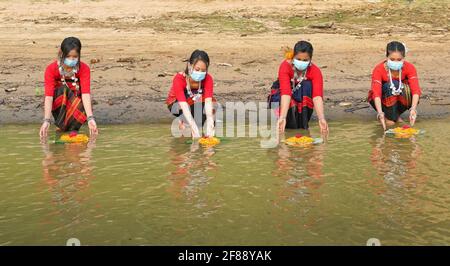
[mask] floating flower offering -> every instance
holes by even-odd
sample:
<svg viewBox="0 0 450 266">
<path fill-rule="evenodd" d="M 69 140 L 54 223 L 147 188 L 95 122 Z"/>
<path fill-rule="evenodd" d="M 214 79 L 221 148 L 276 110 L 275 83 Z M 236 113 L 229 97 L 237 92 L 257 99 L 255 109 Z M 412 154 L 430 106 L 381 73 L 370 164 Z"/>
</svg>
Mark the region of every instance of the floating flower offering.
<svg viewBox="0 0 450 266">
<path fill-rule="evenodd" d="M 220 143 L 220 139 L 219 139 L 215 137 L 211 137 L 205 136 L 199 139 L 199 144 L 203 145 L 204 146 L 211 147 L 216 145 Z"/>
<path fill-rule="evenodd" d="M 62 134 L 59 140 L 60 141 L 66 143 L 86 143 L 89 141 L 89 137 L 87 135 L 83 134 L 79 134 L 75 131 L 74 131 L 67 134 Z"/>
<path fill-rule="evenodd" d="M 316 143 L 316 140 L 313 138 L 306 136 L 302 136 L 301 134 L 297 134 L 293 137 L 291 137 L 285 140 L 285 143 L 290 145 L 299 146 L 304 146 L 311 145 Z"/>
<path fill-rule="evenodd" d="M 409 138 L 413 136 L 417 135 L 422 132 L 421 131 L 413 128 L 408 125 L 404 125 L 403 127 L 399 127 L 392 129 L 387 130 L 386 133 L 393 134 L 394 134 L 396 138 Z"/>
</svg>

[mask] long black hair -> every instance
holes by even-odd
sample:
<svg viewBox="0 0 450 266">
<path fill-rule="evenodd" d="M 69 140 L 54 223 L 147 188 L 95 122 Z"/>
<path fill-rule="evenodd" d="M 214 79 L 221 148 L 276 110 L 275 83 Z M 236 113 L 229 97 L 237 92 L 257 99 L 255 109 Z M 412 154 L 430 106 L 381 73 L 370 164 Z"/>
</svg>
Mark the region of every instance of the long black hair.
<svg viewBox="0 0 450 266">
<path fill-rule="evenodd" d="M 81 42 L 78 38 L 74 37 L 66 37 L 62 42 L 60 48 L 59 59 L 61 63 L 63 62 L 70 52 L 71 51 L 75 49 L 77 51 L 78 55 L 78 64 L 80 63 L 81 53 L 81 49 L 82 47 Z"/>
<path fill-rule="evenodd" d="M 404 58 L 406 54 L 406 48 L 404 44 L 400 42 L 396 41 L 392 41 L 387 44 L 386 51 L 386 57 L 387 57 L 393 52 L 400 52 Z"/>
<path fill-rule="evenodd" d="M 198 61 L 202 61 L 206 64 L 206 68 L 208 69 L 210 64 L 210 60 L 208 55 L 205 51 L 196 49 L 191 55 L 189 59 L 188 63 L 185 70 L 185 74 L 187 75 L 191 74 L 189 72 L 189 65 L 194 66 Z"/>
<path fill-rule="evenodd" d="M 297 42 L 294 47 L 294 56 L 301 52 L 303 53 L 307 52 L 310 57 L 312 60 L 313 55 L 313 48 L 312 44 L 307 41 L 302 41 L 304 40 Z"/>
</svg>

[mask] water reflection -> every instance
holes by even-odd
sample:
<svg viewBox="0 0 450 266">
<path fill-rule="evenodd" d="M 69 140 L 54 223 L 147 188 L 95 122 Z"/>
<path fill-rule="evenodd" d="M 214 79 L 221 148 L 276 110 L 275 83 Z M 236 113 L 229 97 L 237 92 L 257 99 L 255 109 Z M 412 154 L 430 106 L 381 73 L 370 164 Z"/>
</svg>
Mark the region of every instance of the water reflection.
<svg viewBox="0 0 450 266">
<path fill-rule="evenodd" d="M 282 211 L 287 213 L 291 213 L 291 220 L 287 222 L 290 224 L 296 224 L 300 223 L 306 228 L 314 226 L 321 218 L 310 214 L 311 210 L 318 205 L 321 199 L 321 194 L 320 187 L 324 184 L 323 176 L 323 172 L 325 145 L 317 145 L 309 147 L 291 147 L 282 143 L 277 149 L 277 156 L 275 159 L 275 168 L 272 172 L 273 176 L 279 178 L 283 181 L 280 190 L 276 192 L 276 198 L 273 204 Z M 277 226 L 280 231 L 284 224 L 280 221 Z"/>
<path fill-rule="evenodd" d="M 300 148 L 290 147 L 284 144 L 278 147 L 278 157 L 275 162 L 276 167 L 272 174 L 285 180 L 287 189 L 280 196 L 288 200 L 295 201 L 309 194 L 313 194 L 323 183 L 322 173 L 323 163 L 323 158 L 324 146 L 320 145 L 314 147 L 304 148 Z"/>
<path fill-rule="evenodd" d="M 358 123 L 348 123 L 336 128 L 330 142 L 308 148 L 291 147 L 283 144 L 275 149 L 259 149 L 259 140 L 236 138 L 210 149 L 184 144 L 186 140 L 169 138 L 166 125 L 144 126 L 105 126 L 105 136 L 93 146 L 59 145 L 52 144 L 43 146 L 37 144 L 35 127 L 7 127 L 0 141 L 0 176 L 2 180 L 0 207 L 2 211 L 0 219 L 0 243 L 21 244 L 63 244 L 70 237 L 77 237 L 87 244 L 143 244 L 162 245 L 166 244 L 219 245 L 230 244 L 259 245 L 338 244 L 361 245 L 371 237 L 379 238 L 383 245 L 412 244 L 444 244 L 449 242 L 448 211 L 449 194 L 447 149 L 449 124 L 431 123 L 419 125 L 429 133 L 415 140 L 395 139 L 381 136 L 381 130 L 375 131 L 375 126 Z"/>
<path fill-rule="evenodd" d="M 170 172 L 168 178 L 171 183 L 168 189 L 169 193 L 178 199 L 183 198 L 189 200 L 191 200 L 199 195 L 198 194 L 203 188 L 207 186 L 214 176 L 207 173 L 217 168 L 217 164 L 212 159 L 215 153 L 215 147 L 205 148 L 199 146 L 198 142 L 193 142 L 187 149 L 187 145 L 181 145 L 179 140 L 174 139 L 171 144 L 168 154 L 168 157 L 171 161 L 171 165 L 176 168 Z"/>
<path fill-rule="evenodd" d="M 422 153 L 422 149 L 415 138 L 405 139 L 398 139 L 384 135 L 381 137 L 373 138 L 371 142 L 372 148 L 370 159 L 373 166 L 381 179 L 378 177 L 370 182 L 374 185 L 381 182 L 385 185 L 383 189 L 377 192 L 385 192 L 387 187 L 396 188 L 401 188 L 405 189 L 412 188 L 418 188 L 418 185 L 426 182 L 427 177 L 416 173 L 415 170 L 417 166 L 417 163 Z"/>
<path fill-rule="evenodd" d="M 371 140 L 372 150 L 370 160 L 377 173 L 373 178 L 369 179 L 369 183 L 374 193 L 378 196 L 375 201 L 381 201 L 381 204 L 376 204 L 377 208 L 372 211 L 377 212 L 377 222 L 383 228 L 389 228 L 393 229 L 398 227 L 405 228 L 411 228 L 415 226 L 417 221 L 412 222 L 408 217 L 409 213 L 414 213 L 414 215 L 425 216 L 425 210 L 429 208 L 433 208 L 432 202 L 422 200 L 425 195 L 426 184 L 429 177 L 415 170 L 422 155 L 422 149 L 415 138 L 407 139 L 396 139 L 392 137 L 382 136 Z M 410 241 L 418 236 L 404 234 Z"/>
<path fill-rule="evenodd" d="M 43 177 L 43 181 L 47 186 L 52 195 L 52 202 L 57 205 L 62 205 L 67 209 L 79 207 L 81 203 L 85 200 L 85 194 L 79 192 L 85 191 L 89 186 L 91 181 L 94 177 L 92 173 L 93 166 L 91 166 L 92 154 L 96 144 L 91 142 L 87 144 L 66 144 L 62 145 L 54 144 L 42 144 L 42 149 L 44 153 L 44 157 L 42 161 Z"/>
</svg>

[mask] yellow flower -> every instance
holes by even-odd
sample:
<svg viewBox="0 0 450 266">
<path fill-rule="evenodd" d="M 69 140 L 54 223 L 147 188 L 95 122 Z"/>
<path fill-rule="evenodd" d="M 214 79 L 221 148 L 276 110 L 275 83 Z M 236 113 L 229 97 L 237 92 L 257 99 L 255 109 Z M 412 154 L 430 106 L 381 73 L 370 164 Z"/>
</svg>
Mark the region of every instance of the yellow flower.
<svg viewBox="0 0 450 266">
<path fill-rule="evenodd" d="M 403 126 L 405 127 L 398 127 L 393 129 L 393 131 L 395 135 L 396 138 L 409 138 L 415 135 L 419 134 L 419 130 L 409 127 Z"/>
<path fill-rule="evenodd" d="M 284 55 L 285 59 L 287 59 L 292 60 L 294 57 L 294 50 L 292 48 L 288 47 L 284 47 Z"/>
<path fill-rule="evenodd" d="M 74 135 L 70 134 L 62 134 L 60 138 L 60 141 L 68 143 L 86 143 L 89 141 L 89 137 L 87 135 L 83 134 L 78 134 Z"/>
<path fill-rule="evenodd" d="M 285 140 L 286 143 L 290 145 L 299 146 L 305 146 L 313 144 L 314 140 L 313 138 L 306 136 L 302 136 L 298 134 L 298 135 L 289 138 Z"/>
<path fill-rule="evenodd" d="M 216 145 L 220 143 L 220 139 L 219 139 L 215 137 L 203 137 L 199 140 L 199 144 L 203 145 L 204 146 L 211 147 Z"/>
</svg>

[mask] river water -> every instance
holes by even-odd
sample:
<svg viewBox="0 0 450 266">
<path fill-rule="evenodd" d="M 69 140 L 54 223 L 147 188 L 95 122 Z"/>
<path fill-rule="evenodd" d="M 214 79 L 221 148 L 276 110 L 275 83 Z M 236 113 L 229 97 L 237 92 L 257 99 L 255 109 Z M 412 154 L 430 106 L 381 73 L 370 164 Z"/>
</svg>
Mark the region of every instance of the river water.
<svg viewBox="0 0 450 266">
<path fill-rule="evenodd" d="M 450 243 L 450 163 L 449 159 L 450 119 L 438 120 L 420 121 L 416 126 L 427 132 L 413 139 L 398 139 L 383 136 L 380 126 L 374 122 L 349 121 L 330 124 L 331 132 L 328 142 L 308 148 L 291 147 L 283 144 L 271 149 L 261 148 L 259 138 L 231 138 L 215 147 L 206 149 L 172 137 L 169 124 L 131 125 L 108 125 L 100 128 L 101 134 L 94 144 L 85 145 L 39 144 L 37 125 L 17 126 L 0 126 L 0 245 L 65 245 L 67 238 L 78 238 L 82 245 L 365 245 L 369 238 L 378 238 L 382 245 L 446 245 Z M 311 134 L 318 134 L 315 124 Z M 298 131 L 287 131 L 289 137 Z"/>
</svg>

